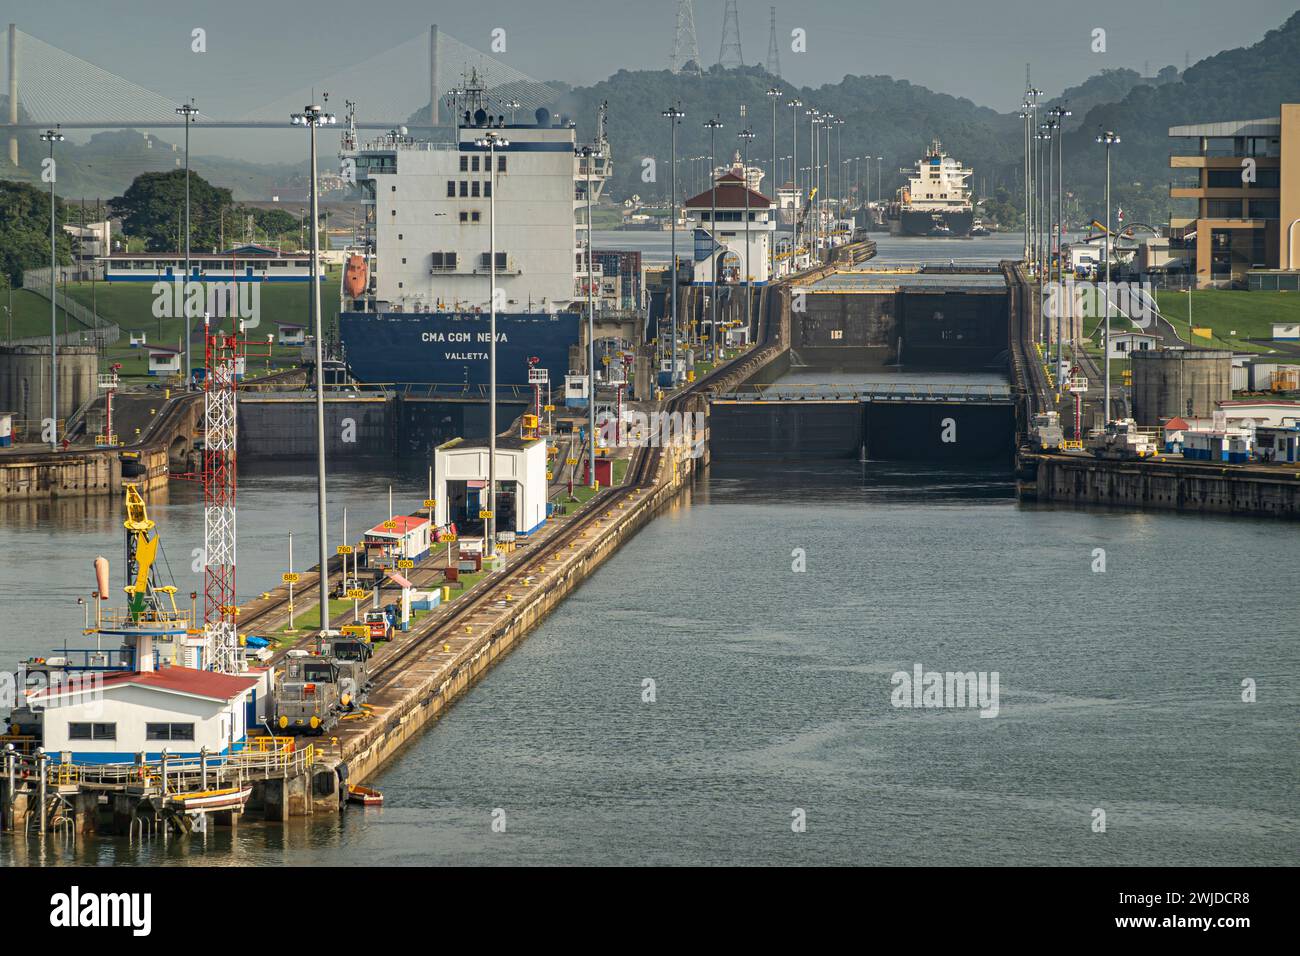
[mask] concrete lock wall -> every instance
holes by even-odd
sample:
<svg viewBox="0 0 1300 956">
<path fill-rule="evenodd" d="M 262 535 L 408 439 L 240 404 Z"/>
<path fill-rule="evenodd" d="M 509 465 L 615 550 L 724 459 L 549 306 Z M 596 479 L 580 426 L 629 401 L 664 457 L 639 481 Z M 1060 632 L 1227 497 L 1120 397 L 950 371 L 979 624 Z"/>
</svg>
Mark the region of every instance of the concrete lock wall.
<svg viewBox="0 0 1300 956">
<path fill-rule="evenodd" d="M 846 401 L 774 403 L 716 402 L 710 406 L 710 454 L 713 461 L 855 459 L 864 454 L 871 461 L 947 461 L 1011 466 L 1015 452 L 1015 410 L 1012 404 L 916 402 L 901 403 Z"/>
<path fill-rule="evenodd" d="M 1189 350 L 1140 351 L 1132 353 L 1132 389 L 1134 416 L 1139 425 L 1156 426 L 1164 419 L 1177 416 L 1209 417 L 1216 409 L 1217 403 L 1231 399 L 1231 352 L 1224 350 Z"/>
<path fill-rule="evenodd" d="M 39 421 L 50 416 L 51 359 L 49 346 L 0 346 L 0 411 L 12 411 L 18 420 L 34 423 L 31 427 L 39 428 Z M 58 418 L 64 421 L 97 392 L 97 350 L 93 347 L 69 346 L 57 348 L 58 382 Z M 26 440 L 40 440 L 39 430 L 36 435 L 26 434 Z"/>
<path fill-rule="evenodd" d="M 258 397 L 240 397 L 238 405 L 239 450 L 241 459 L 312 459 L 318 450 L 314 399 Z M 387 455 L 392 453 L 391 426 L 387 400 L 383 398 L 367 399 L 327 399 L 325 403 L 325 438 L 327 454 L 341 456 Z"/>
</svg>

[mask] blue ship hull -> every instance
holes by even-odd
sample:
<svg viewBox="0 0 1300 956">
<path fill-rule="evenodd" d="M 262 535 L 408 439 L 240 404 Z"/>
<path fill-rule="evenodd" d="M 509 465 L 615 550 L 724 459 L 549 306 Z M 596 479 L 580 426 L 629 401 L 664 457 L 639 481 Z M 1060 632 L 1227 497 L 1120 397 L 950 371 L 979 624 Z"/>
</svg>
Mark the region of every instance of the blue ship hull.
<svg viewBox="0 0 1300 956">
<path fill-rule="evenodd" d="M 433 384 L 452 390 L 468 386 L 486 386 L 489 382 L 490 316 L 477 313 L 366 313 L 344 312 L 339 315 L 340 340 L 350 373 L 360 382 Z M 538 367 L 548 369 L 552 389 L 563 388 L 564 378 L 569 369 L 569 349 L 578 343 L 581 317 L 577 313 L 563 312 L 552 315 L 532 313 L 499 313 L 497 317 L 497 387 L 528 385 L 528 359 L 539 358 Z"/>
</svg>

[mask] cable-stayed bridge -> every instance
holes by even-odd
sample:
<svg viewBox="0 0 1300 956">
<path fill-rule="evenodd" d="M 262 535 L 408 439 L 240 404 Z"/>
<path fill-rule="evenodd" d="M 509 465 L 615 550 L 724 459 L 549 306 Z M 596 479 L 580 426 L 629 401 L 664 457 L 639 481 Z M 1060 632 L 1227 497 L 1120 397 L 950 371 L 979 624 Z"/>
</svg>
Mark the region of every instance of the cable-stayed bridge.
<svg viewBox="0 0 1300 956">
<path fill-rule="evenodd" d="M 399 126 L 432 103 L 440 104 L 440 119 L 446 121 L 445 93 L 461 85 L 464 74 L 473 68 L 491 96 L 504 108 L 522 110 L 526 116 L 539 107 L 553 103 L 560 91 L 441 31 L 435 25 L 392 48 L 318 78 L 269 101 L 265 100 L 236 116 L 215 116 L 201 110 L 190 121 L 195 127 L 288 128 L 290 114 L 327 91 L 340 107 L 345 98 L 356 104 L 357 128 L 388 130 Z M 9 25 L 5 44 L 7 95 L 4 125 L 12 129 L 42 129 L 56 125 L 71 129 L 182 128 L 185 120 L 174 112 L 180 101 L 143 86 Z M 9 161 L 17 165 L 17 138 L 9 135 Z"/>
</svg>

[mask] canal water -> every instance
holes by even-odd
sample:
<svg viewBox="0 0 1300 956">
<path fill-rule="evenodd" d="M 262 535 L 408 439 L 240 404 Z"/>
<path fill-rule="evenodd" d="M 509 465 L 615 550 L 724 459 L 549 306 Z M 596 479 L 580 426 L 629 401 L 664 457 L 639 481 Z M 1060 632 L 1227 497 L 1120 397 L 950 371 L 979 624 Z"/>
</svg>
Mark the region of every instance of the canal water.
<svg viewBox="0 0 1300 956">
<path fill-rule="evenodd" d="M 1300 711 L 1294 528 L 1274 522 L 1020 506 L 1005 475 L 845 463 L 714 468 L 686 500 L 647 526 L 372 782 L 386 793 L 387 806 L 279 827 L 257 824 L 168 844 L 92 838 L 73 851 L 0 836 L 2 863 L 407 865 L 412 864 L 1286 864 L 1300 852 L 1296 727 Z M 116 506 L 90 515 L 5 512 L 0 528 L 0 569 L 8 592 L 1 653 L 10 662 L 82 624 L 74 596 L 95 552 L 115 557 L 120 527 Z M 310 477 L 252 472 L 240 477 L 241 587 L 278 578 L 283 530 L 301 529 L 304 556 L 310 545 L 314 499 Z M 894 707 L 894 674 L 922 671 L 997 673 L 996 717 L 980 717 L 980 707 Z M 157 510 L 173 567 L 196 544 L 201 502 L 182 488 Z M 389 473 L 378 468 L 334 478 L 337 501 L 381 517 Z M 407 473 L 398 500 L 407 505 L 424 495 L 419 474 Z M 1255 683 L 1257 702 L 1243 702 L 1243 680 Z"/>
</svg>

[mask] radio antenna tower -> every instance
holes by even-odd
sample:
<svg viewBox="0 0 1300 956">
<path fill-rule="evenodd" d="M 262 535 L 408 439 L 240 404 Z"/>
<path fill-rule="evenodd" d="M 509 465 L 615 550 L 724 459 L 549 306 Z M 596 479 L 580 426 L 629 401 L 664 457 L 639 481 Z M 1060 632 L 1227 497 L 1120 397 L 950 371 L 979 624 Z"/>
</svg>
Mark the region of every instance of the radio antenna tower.
<svg viewBox="0 0 1300 956">
<path fill-rule="evenodd" d="M 689 73 L 697 75 L 701 73 L 700 59 L 693 6 L 693 0 L 678 0 L 674 42 L 670 68 L 673 73 Z"/>
<path fill-rule="evenodd" d="M 204 500 L 204 599 L 203 628 L 208 657 L 203 663 L 205 667 L 224 673 L 239 673 L 243 668 L 237 634 L 235 576 L 236 556 L 237 382 L 242 349 L 239 337 L 211 327 L 210 316 L 204 315 L 206 372 L 204 384 L 205 438 L 201 472 Z"/>
<path fill-rule="evenodd" d="M 778 79 L 781 75 L 780 68 L 776 21 L 776 6 L 771 6 L 770 11 L 770 37 L 766 68 L 767 72 Z"/>
<path fill-rule="evenodd" d="M 724 19 L 718 64 L 726 70 L 744 65 L 742 52 L 737 8 L 738 0 L 726 0 L 724 11 Z"/>
</svg>

